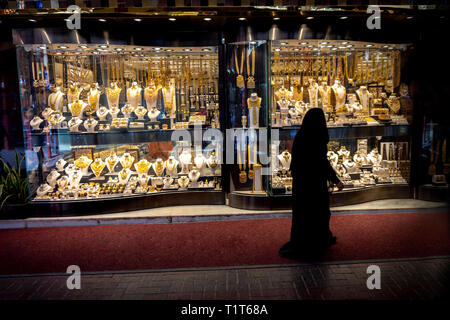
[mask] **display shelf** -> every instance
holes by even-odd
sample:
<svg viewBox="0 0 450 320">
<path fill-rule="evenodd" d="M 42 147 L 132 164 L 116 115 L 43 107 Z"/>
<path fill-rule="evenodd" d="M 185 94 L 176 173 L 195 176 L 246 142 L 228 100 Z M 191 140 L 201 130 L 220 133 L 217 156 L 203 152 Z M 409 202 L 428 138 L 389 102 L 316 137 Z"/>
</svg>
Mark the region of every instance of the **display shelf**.
<svg viewBox="0 0 450 320">
<path fill-rule="evenodd" d="M 410 132 L 410 125 L 400 125 L 394 124 L 392 125 L 362 126 L 350 126 L 332 127 L 328 127 L 328 131 L 330 140 L 339 139 L 347 139 L 365 137 L 373 137 L 377 136 L 390 137 L 405 137 L 409 136 Z M 279 136 L 280 140 L 289 140 L 293 138 L 300 127 L 295 127 L 273 128 L 272 130 L 279 129 Z"/>
<path fill-rule="evenodd" d="M 365 202 L 392 198 L 403 199 L 412 198 L 413 194 L 412 190 L 408 184 L 390 184 L 388 185 L 383 185 L 369 186 L 361 188 L 357 188 L 345 189 L 341 191 L 333 192 L 330 197 L 330 205 L 335 206 L 350 205 Z M 292 196 L 286 194 L 274 196 L 269 196 L 265 194 L 238 192 L 233 192 L 229 194 L 229 203 L 231 207 L 249 210 L 272 210 L 291 209 L 292 203 Z"/>
<path fill-rule="evenodd" d="M 103 145 L 126 144 L 134 144 L 161 141 L 167 142 L 172 140 L 172 135 L 177 132 L 181 132 L 185 130 L 192 136 L 195 129 L 179 129 L 156 130 L 139 130 L 129 131 L 125 130 L 121 131 L 87 132 L 70 132 L 64 129 L 54 130 L 47 132 L 33 133 L 31 134 L 33 147 L 36 146 L 42 146 L 50 143 L 65 142 L 73 146 L 92 145 Z M 202 127 L 202 132 L 203 132 L 211 128 Z"/>
<path fill-rule="evenodd" d="M 188 205 L 225 205 L 225 196 L 224 192 L 215 190 L 187 190 L 185 191 L 167 191 L 148 194 L 132 194 L 125 197 L 97 198 L 87 198 L 80 201 L 76 200 L 58 201 L 34 201 L 27 205 L 27 212 L 29 212 L 29 216 L 36 217 L 63 216 L 104 214 L 146 209 L 169 206 Z"/>
</svg>

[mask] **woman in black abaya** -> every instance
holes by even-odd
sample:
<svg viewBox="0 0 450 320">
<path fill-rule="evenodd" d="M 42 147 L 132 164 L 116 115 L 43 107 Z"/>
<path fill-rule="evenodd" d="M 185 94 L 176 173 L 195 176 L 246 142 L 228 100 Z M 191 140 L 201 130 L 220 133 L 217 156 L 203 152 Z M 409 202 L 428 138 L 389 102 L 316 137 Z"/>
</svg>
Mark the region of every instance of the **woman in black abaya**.
<svg viewBox="0 0 450 320">
<path fill-rule="evenodd" d="M 308 110 L 303 120 L 302 125 L 295 137 L 292 149 L 292 157 L 290 169 L 293 177 L 292 200 L 292 221 L 290 241 L 283 246 L 279 252 L 280 256 L 291 259 L 320 259 L 325 253 L 328 247 L 336 242 L 329 228 L 330 212 L 329 204 L 328 181 L 337 185 L 340 190 L 344 187 L 327 159 L 327 145 L 329 138 L 324 112 L 319 107 Z"/>
</svg>

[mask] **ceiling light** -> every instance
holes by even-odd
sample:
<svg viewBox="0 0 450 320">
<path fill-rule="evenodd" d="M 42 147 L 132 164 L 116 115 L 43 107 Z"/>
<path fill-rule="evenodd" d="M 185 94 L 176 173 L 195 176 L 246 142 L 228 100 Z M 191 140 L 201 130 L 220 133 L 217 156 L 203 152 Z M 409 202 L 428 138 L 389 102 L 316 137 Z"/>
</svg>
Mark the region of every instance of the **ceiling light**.
<svg viewBox="0 0 450 320">
<path fill-rule="evenodd" d="M 348 41 L 345 41 L 340 44 L 344 45 L 348 44 Z"/>
<path fill-rule="evenodd" d="M 239 19 L 240 21 L 244 21 L 247 19 L 244 17 L 240 17 Z"/>
<path fill-rule="evenodd" d="M 33 22 L 37 22 L 37 21 L 33 19 L 29 19 L 28 21 Z"/>
<path fill-rule="evenodd" d="M 323 45 L 329 43 L 326 41 L 321 42 L 319 43 Z"/>
<path fill-rule="evenodd" d="M 45 49 L 47 48 L 44 46 L 39 46 L 39 48 L 44 50 Z"/>
<path fill-rule="evenodd" d="M 280 51 L 280 48 L 275 48 L 274 50 L 278 52 Z"/>
<path fill-rule="evenodd" d="M 212 19 L 213 18 L 206 17 L 202 20 L 207 21 L 211 21 Z"/>
<path fill-rule="evenodd" d="M 340 19 L 344 20 L 348 18 L 347 16 L 344 16 L 340 17 Z"/>
<path fill-rule="evenodd" d="M 325 47 L 332 48 L 333 46 L 333 45 L 329 45 Z"/>
<path fill-rule="evenodd" d="M 277 21 L 281 19 L 279 17 L 275 17 L 274 16 L 273 20 Z"/>
<path fill-rule="evenodd" d="M 84 49 L 89 48 L 85 45 L 80 45 L 79 47 Z"/>
<path fill-rule="evenodd" d="M 383 48 L 388 48 L 389 46 L 388 45 L 384 45 Z"/>
<path fill-rule="evenodd" d="M 372 47 L 374 45 L 370 44 L 367 44 L 366 47 Z"/>
<path fill-rule="evenodd" d="M 106 22 L 106 20 L 104 19 L 98 19 L 98 21 L 102 22 Z"/>
<path fill-rule="evenodd" d="M 135 47 L 137 48 L 133 48 L 137 51 L 141 51 L 144 49 L 140 47 Z"/>
<path fill-rule="evenodd" d="M 166 49 L 165 51 L 168 52 L 172 52 L 174 50 L 170 49 Z"/>
<path fill-rule="evenodd" d="M 123 51 L 123 49 L 121 48 L 115 48 L 116 51 Z"/>
<path fill-rule="evenodd" d="M 330 49 L 333 50 L 337 50 L 337 48 L 333 47 L 335 48 Z"/>
<path fill-rule="evenodd" d="M 81 53 L 76 51 L 75 50 L 74 54 L 79 55 Z"/>
<path fill-rule="evenodd" d="M 176 18 L 169 18 L 169 21 L 176 21 Z"/>
<path fill-rule="evenodd" d="M 346 46 L 349 48 L 354 47 L 352 46 L 354 45 L 350 44 Z"/>
<path fill-rule="evenodd" d="M 58 47 L 61 49 L 66 49 L 69 47 L 62 45 Z"/>
<path fill-rule="evenodd" d="M 289 43 L 284 42 L 280 42 L 280 45 L 287 45 Z"/>
<path fill-rule="evenodd" d="M 305 19 L 310 20 L 314 19 L 314 17 L 310 17 L 312 16 L 308 17 Z"/>
<path fill-rule="evenodd" d="M 158 51 L 162 49 L 158 47 L 157 47 L 153 49 L 156 51 Z"/>
<path fill-rule="evenodd" d="M 63 53 L 60 52 L 56 52 L 56 55 L 61 55 Z"/>
<path fill-rule="evenodd" d="M 101 45 L 98 47 L 103 48 L 108 48 L 108 45 Z"/>
<path fill-rule="evenodd" d="M 406 19 L 412 19 L 414 17 L 412 16 L 407 16 Z"/>
<path fill-rule="evenodd" d="M 308 42 L 302 42 L 299 44 L 304 45 L 308 44 L 306 43 Z"/>
<path fill-rule="evenodd" d="M 139 18 L 135 18 L 134 21 L 139 22 L 141 22 L 143 20 Z"/>
<path fill-rule="evenodd" d="M 295 48 L 292 50 L 296 51 L 299 51 L 299 48 Z"/>
<path fill-rule="evenodd" d="M 211 51 L 211 49 L 207 48 L 203 48 L 202 51 Z"/>
<path fill-rule="evenodd" d="M 185 48 L 184 51 L 191 51 L 193 50 L 189 48 Z"/>
</svg>

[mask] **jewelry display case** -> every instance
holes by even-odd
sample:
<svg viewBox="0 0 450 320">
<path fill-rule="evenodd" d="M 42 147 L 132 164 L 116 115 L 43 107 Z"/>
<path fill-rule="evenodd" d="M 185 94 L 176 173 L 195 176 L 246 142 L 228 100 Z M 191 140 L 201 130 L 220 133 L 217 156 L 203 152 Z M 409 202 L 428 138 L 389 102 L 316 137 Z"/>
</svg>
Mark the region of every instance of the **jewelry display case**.
<svg viewBox="0 0 450 320">
<path fill-rule="evenodd" d="M 180 193 L 187 194 L 188 202 L 224 203 L 222 188 L 222 162 L 221 125 L 219 105 L 219 66 L 217 47 L 139 47 L 128 45 L 56 44 L 40 45 L 18 45 L 17 52 L 21 99 L 26 149 L 26 162 L 30 185 L 38 189 L 32 202 L 49 203 L 91 202 L 97 200 L 108 200 L 164 194 L 172 194 L 179 199 Z M 164 205 L 154 200 L 145 200 L 147 208 L 151 201 L 157 206 Z M 178 203 L 167 199 L 167 205 Z M 192 197 L 191 192 L 198 196 Z"/>
<path fill-rule="evenodd" d="M 407 86 L 401 82 L 401 72 L 406 45 L 398 45 L 348 41 L 320 40 L 287 40 L 271 42 L 271 98 L 269 109 L 271 131 L 278 130 L 278 139 L 272 139 L 270 145 L 272 164 L 268 192 L 270 196 L 282 198 L 292 193 L 292 178 L 289 170 L 293 140 L 301 124 L 304 114 L 312 107 L 322 108 L 325 112 L 330 139 L 328 150 L 328 158 L 345 187 L 343 191 L 333 193 L 332 204 L 346 204 L 391 197 L 401 198 L 410 197 L 409 179 L 410 175 L 410 124 L 412 117 L 412 106 Z M 304 155 L 308 157 L 308 150 L 304 150 Z"/>
</svg>

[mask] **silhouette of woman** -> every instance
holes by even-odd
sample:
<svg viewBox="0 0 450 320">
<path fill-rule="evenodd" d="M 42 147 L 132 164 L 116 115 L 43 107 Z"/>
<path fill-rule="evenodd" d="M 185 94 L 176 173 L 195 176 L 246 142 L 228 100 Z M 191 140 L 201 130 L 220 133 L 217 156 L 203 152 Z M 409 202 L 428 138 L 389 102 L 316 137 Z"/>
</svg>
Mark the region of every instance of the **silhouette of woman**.
<svg viewBox="0 0 450 320">
<path fill-rule="evenodd" d="M 327 181 L 336 184 L 340 190 L 344 187 L 327 159 L 327 145 L 329 138 L 324 112 L 319 108 L 312 108 L 306 113 L 301 126 L 294 139 L 292 150 L 292 158 L 290 168 L 293 177 L 292 200 L 292 221 L 290 241 L 283 246 L 279 251 L 280 256 L 291 259 L 300 260 L 320 259 L 325 253 L 328 247 L 336 242 L 329 228 L 330 213 L 328 188 Z"/>
</svg>

